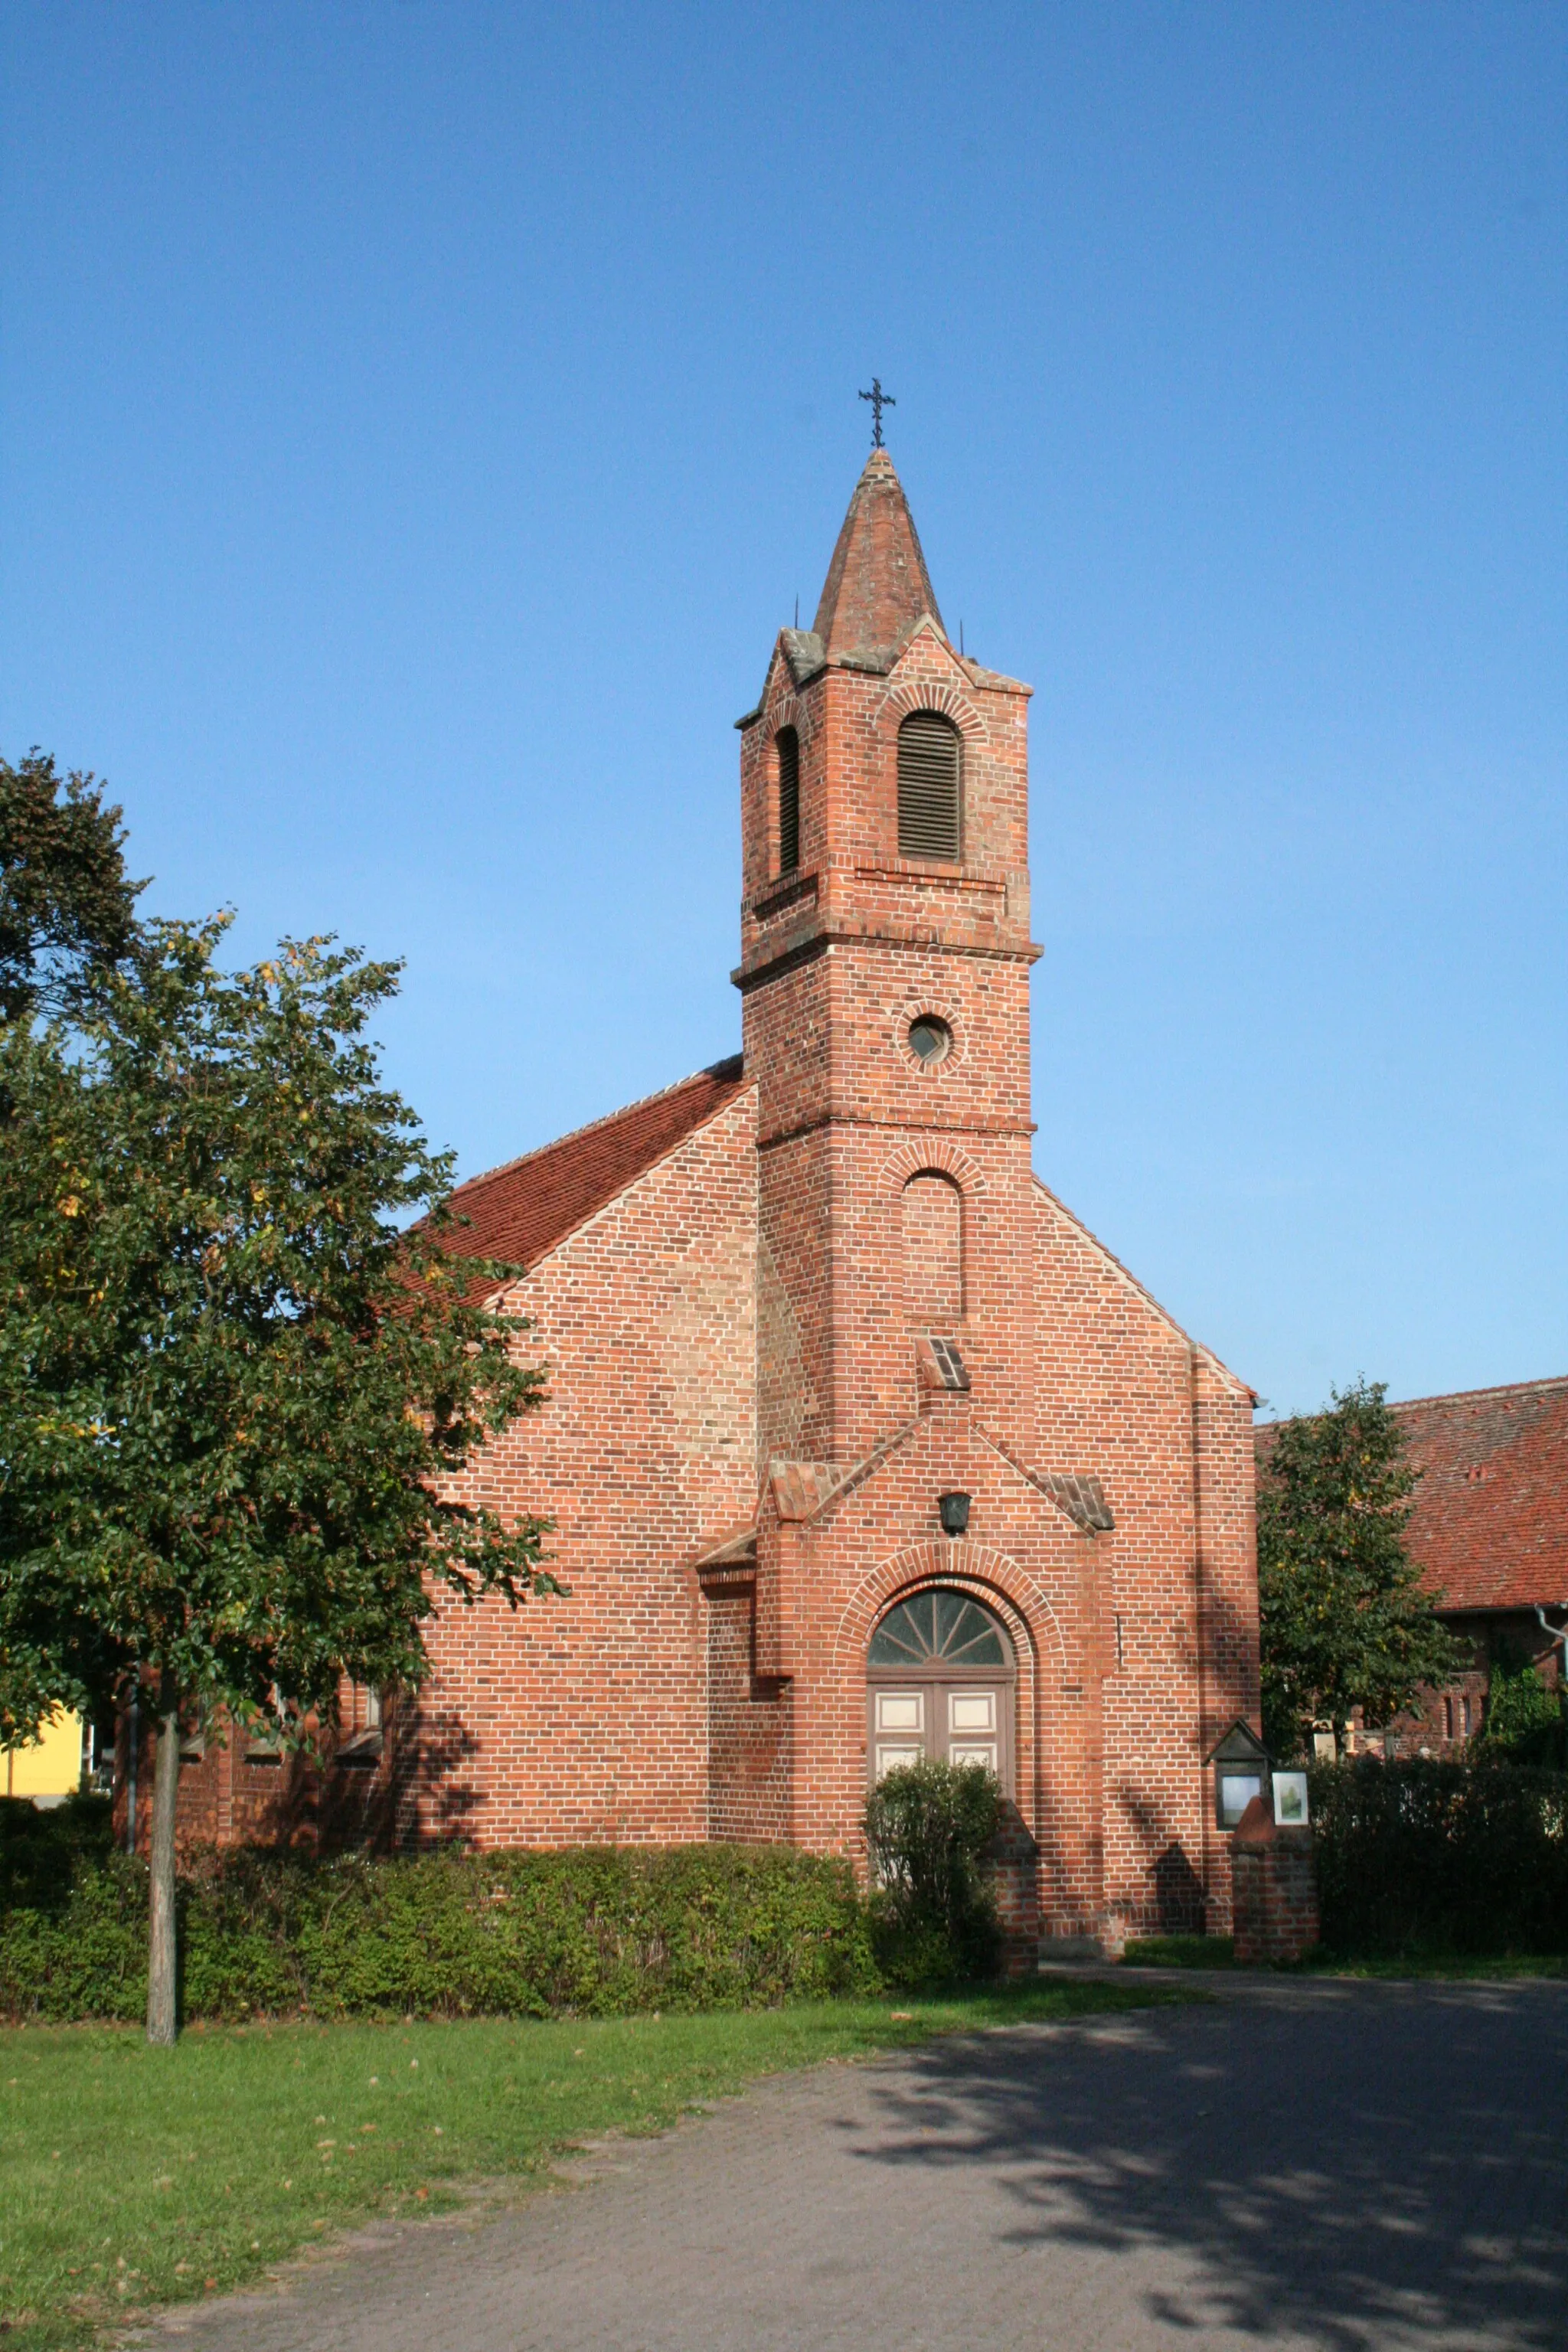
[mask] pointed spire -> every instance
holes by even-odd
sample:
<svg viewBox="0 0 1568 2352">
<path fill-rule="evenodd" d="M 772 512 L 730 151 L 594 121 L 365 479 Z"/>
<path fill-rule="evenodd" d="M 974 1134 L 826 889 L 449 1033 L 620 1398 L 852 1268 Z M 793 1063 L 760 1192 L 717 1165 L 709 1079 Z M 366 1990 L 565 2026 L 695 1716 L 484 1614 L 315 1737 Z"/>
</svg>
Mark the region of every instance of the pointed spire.
<svg viewBox="0 0 1568 2352">
<path fill-rule="evenodd" d="M 915 623 L 927 614 L 943 628 L 915 526 L 899 478 L 885 447 L 874 447 L 851 499 L 834 552 L 813 628 L 826 658 L 884 670 Z"/>
</svg>

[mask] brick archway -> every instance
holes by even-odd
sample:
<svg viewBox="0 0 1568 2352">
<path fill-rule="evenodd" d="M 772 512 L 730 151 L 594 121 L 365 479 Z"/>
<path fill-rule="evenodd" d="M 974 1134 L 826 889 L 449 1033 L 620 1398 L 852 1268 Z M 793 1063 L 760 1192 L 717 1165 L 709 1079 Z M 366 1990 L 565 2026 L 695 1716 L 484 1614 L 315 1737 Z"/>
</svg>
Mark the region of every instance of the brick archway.
<svg viewBox="0 0 1568 2352">
<path fill-rule="evenodd" d="M 965 1592 L 996 1614 L 1013 1643 L 1016 1664 L 1016 1805 L 1030 1837 L 1039 1839 L 1043 1812 L 1041 1717 L 1047 1662 L 1061 1672 L 1067 1665 L 1067 1644 L 1054 1607 L 1037 1583 L 1010 1557 L 975 1541 L 942 1538 L 907 1546 L 869 1571 L 848 1598 L 839 1616 L 833 1643 L 833 1685 L 847 1697 L 863 1691 L 871 1633 L 889 1604 L 937 1585 Z"/>
<path fill-rule="evenodd" d="M 854 1662 L 863 1659 L 876 1624 L 891 1601 L 937 1583 L 968 1591 L 999 1615 L 1016 1643 L 1022 1675 L 1026 1660 L 1033 1674 L 1043 1666 L 1047 1650 L 1060 1668 L 1067 1666 L 1067 1645 L 1054 1608 L 1035 1581 L 1008 1556 L 966 1538 L 941 1538 L 904 1547 L 867 1575 L 846 1601 L 835 1632 L 834 1669 L 836 1677 L 854 1669 Z"/>
<path fill-rule="evenodd" d="M 794 726 L 803 741 L 806 739 L 809 715 L 806 704 L 791 684 L 766 708 L 764 715 L 766 739 L 770 743 L 782 727 Z"/>
<path fill-rule="evenodd" d="M 949 1176 L 965 1196 L 985 1191 L 985 1180 L 981 1168 L 963 1150 L 943 1136 L 934 1134 L 926 1139 L 917 1139 L 902 1144 L 884 1162 L 877 1174 L 877 1192 L 890 1197 L 898 1198 L 911 1177 L 928 1171 Z"/>
<path fill-rule="evenodd" d="M 965 740 L 978 745 L 989 740 L 989 730 L 980 711 L 958 686 L 931 679 L 900 684 L 891 689 L 878 709 L 875 719 L 879 726 L 891 724 L 895 730 L 903 719 L 919 710 L 937 711 L 950 719 Z"/>
</svg>

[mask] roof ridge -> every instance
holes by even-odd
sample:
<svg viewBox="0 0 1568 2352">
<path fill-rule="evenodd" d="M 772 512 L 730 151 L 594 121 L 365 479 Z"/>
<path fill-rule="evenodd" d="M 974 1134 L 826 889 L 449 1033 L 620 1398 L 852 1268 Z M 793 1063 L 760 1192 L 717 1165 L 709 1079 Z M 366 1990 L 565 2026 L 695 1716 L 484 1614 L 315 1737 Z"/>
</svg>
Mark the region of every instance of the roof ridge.
<svg viewBox="0 0 1568 2352">
<path fill-rule="evenodd" d="M 485 1182 L 525 1165 L 529 1161 L 581 1139 L 631 1114 L 646 1108 L 705 1078 L 722 1084 L 739 1080 L 743 1076 L 743 1055 L 737 1053 L 697 1070 L 678 1080 L 552 1139 L 510 1160 L 462 1178 L 448 1197 L 449 1201 L 471 1186 Z"/>
<path fill-rule="evenodd" d="M 1422 1397 L 1389 1401 L 1390 1410 L 1401 1411 L 1425 1405 L 1467 1402 L 1489 1398 L 1525 1394 L 1530 1392 L 1568 1387 L 1568 1373 L 1465 1391 L 1436 1393 Z"/>
<path fill-rule="evenodd" d="M 1424 1406 L 1458 1404 L 1568 1388 L 1568 1373 L 1460 1391 L 1437 1392 L 1422 1397 L 1387 1401 L 1390 1412 L 1412 1411 Z M 1281 1426 L 1288 1421 L 1314 1418 L 1311 1411 L 1281 1416 L 1277 1420 L 1257 1424 L 1258 1433 Z"/>
</svg>

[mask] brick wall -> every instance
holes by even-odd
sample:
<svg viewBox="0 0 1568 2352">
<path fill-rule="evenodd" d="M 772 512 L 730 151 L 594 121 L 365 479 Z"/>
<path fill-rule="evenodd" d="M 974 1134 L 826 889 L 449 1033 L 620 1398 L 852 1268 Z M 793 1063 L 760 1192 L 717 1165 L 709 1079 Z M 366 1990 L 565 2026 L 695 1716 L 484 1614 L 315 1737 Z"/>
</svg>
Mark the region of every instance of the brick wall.
<svg viewBox="0 0 1568 2352">
<path fill-rule="evenodd" d="M 710 1750 L 707 1834 L 712 1838 L 769 1843 L 787 1839 L 791 1833 L 792 1689 L 788 1683 L 761 1676 L 756 1672 L 754 1579 L 751 1575 L 704 1580 L 708 1637 L 708 1715 Z"/>
<path fill-rule="evenodd" d="M 1231 1841 L 1234 1895 L 1235 1958 L 1240 1965 L 1258 1967 L 1295 1962 L 1319 1941 L 1319 1912 L 1310 1829 L 1277 1826 L 1266 1798 L 1253 1798 Z"/>
<path fill-rule="evenodd" d="M 387 1751 L 339 1759 L 333 1734 L 324 1736 L 328 1759 L 321 1768 L 300 1754 L 265 1748 L 227 1715 L 219 1715 L 181 1758 L 175 1834 L 182 1847 L 297 1844 L 331 1849 L 385 1845 L 391 1839 L 395 1797 L 393 1748 L 396 1733 L 395 1706 L 389 1709 Z M 154 1764 L 155 1722 L 144 1706 L 135 1716 L 136 1769 L 132 1773 L 132 1717 L 122 1711 L 117 1725 L 113 1802 L 115 1834 L 122 1847 L 133 1841 L 140 1853 L 149 1849 Z M 351 1715 L 344 1715 L 344 1736 L 353 1728 Z"/>
<path fill-rule="evenodd" d="M 510 1611 L 500 1604 L 445 1605 L 428 1637 L 434 1669 L 421 1697 L 402 1837 L 465 1833 L 488 1843 L 676 1841 L 705 1837 L 709 1826 L 708 1633 L 692 1564 L 706 1538 L 750 1517 L 755 1496 L 756 1171 L 753 1096 L 742 1094 L 546 1257 L 511 1296 L 532 1321 L 527 1345 L 550 1367 L 549 1400 L 488 1450 L 468 1492 L 505 1514 L 547 1512 L 556 1522 L 548 1554 L 571 1595 Z"/>
</svg>

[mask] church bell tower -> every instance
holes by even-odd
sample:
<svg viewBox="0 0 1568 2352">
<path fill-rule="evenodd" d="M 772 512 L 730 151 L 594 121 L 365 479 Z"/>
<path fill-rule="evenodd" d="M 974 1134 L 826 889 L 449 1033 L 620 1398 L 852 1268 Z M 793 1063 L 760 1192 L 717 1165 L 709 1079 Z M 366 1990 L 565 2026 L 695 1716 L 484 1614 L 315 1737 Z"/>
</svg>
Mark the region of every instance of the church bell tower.
<svg viewBox="0 0 1568 2352">
<path fill-rule="evenodd" d="M 851 498 L 812 628 L 780 632 L 758 707 L 741 721 L 743 868 L 741 965 L 745 1072 L 759 1087 L 759 1437 L 761 1455 L 850 1465 L 918 1416 L 923 1387 L 964 1388 L 994 1427 L 1026 1422 L 1034 1360 L 1030 1196 L 1029 941 L 1026 688 L 965 657 L 949 641 L 903 489 L 885 448 L 875 446 Z"/>
</svg>

